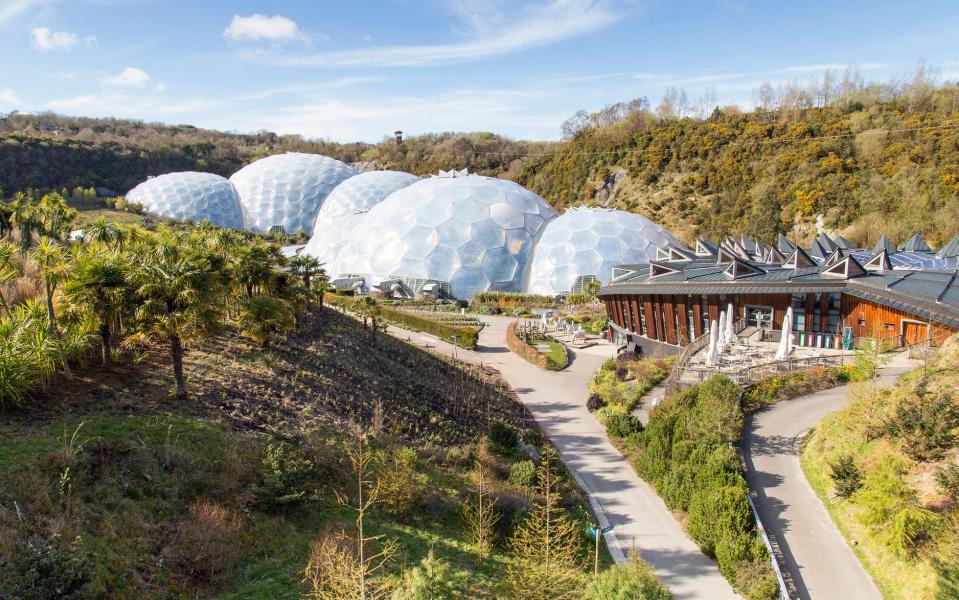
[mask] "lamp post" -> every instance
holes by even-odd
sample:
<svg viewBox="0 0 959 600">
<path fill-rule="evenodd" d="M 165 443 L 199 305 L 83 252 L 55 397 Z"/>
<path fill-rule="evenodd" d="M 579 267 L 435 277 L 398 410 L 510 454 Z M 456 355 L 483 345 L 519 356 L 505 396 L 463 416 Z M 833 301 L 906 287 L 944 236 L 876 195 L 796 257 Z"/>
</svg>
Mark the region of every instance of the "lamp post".
<svg viewBox="0 0 959 600">
<path fill-rule="evenodd" d="M 457 343 L 456 343 L 459 336 L 458 334 L 453 334 L 452 333 L 451 338 L 453 342 L 452 355 L 455 361 L 456 359 L 456 349 Z"/>
</svg>

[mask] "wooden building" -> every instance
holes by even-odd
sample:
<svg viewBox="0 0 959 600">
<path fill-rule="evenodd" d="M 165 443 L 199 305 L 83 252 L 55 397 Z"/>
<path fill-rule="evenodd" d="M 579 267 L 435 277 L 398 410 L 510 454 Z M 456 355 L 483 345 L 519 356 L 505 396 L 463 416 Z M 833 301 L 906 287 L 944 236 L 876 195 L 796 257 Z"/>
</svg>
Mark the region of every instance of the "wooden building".
<svg viewBox="0 0 959 600">
<path fill-rule="evenodd" d="M 735 321 L 743 321 L 746 327 L 781 329 L 788 308 L 793 308 L 791 328 L 799 346 L 838 347 L 857 338 L 880 338 L 897 347 L 929 341 L 936 344 L 959 329 L 959 288 L 955 256 L 941 256 L 923 251 L 898 251 L 883 239 L 874 251 L 856 250 L 822 235 L 808 251 L 782 238 L 776 248 L 751 240 L 727 240 L 718 246 L 699 240 L 694 250 L 671 248 L 660 250 L 655 261 L 647 264 L 616 267 L 613 279 L 599 292 L 611 322 L 612 334 L 623 344 L 646 353 L 674 353 L 698 337 L 708 334 L 710 323 L 731 306 Z"/>
</svg>

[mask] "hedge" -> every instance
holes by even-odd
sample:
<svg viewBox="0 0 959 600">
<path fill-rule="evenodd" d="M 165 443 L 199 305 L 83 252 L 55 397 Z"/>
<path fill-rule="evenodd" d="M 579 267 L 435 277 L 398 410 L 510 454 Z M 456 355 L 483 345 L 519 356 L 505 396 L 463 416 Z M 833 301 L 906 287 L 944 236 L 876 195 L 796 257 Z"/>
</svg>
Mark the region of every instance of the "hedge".
<svg viewBox="0 0 959 600">
<path fill-rule="evenodd" d="M 451 326 L 443 323 L 386 305 L 378 305 L 380 313 L 379 317 L 383 320 L 403 328 L 427 333 L 464 348 L 472 350 L 477 347 L 479 332 L 476 328 Z M 328 305 L 350 309 L 357 300 L 356 298 L 327 293 L 325 298 Z"/>
<path fill-rule="evenodd" d="M 506 339 L 508 348 L 515 353 L 533 365 L 546 370 L 549 366 L 547 357 L 525 342 L 517 333 L 518 321 L 513 321 L 507 328 Z"/>
</svg>

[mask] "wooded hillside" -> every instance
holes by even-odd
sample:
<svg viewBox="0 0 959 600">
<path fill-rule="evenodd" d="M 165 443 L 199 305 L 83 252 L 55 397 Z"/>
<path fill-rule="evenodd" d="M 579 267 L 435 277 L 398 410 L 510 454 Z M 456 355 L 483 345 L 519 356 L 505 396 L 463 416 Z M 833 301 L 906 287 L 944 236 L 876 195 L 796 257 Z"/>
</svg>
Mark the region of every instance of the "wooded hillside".
<svg viewBox="0 0 959 600">
<path fill-rule="evenodd" d="M 714 101 L 688 102 L 684 93 L 672 89 L 654 110 L 645 98 L 610 105 L 594 113 L 579 112 L 561 127 L 568 139 L 563 142 L 520 142 L 490 133 L 445 133 L 408 137 L 399 145 L 391 137 L 378 144 L 339 144 L 265 132 L 242 134 L 128 121 L 13 114 L 0 118 L 0 186 L 7 194 L 30 187 L 43 189 L 102 186 L 122 193 L 149 176 L 186 168 L 229 175 L 245 164 L 266 155 L 289 151 L 317 152 L 370 167 L 402 170 L 422 175 L 452 168 L 512 179 L 537 192 L 558 208 L 593 203 L 642 213 L 690 241 L 697 235 L 717 237 L 747 233 L 769 241 L 782 231 L 801 239 L 815 233 L 817 223 L 854 241 L 870 245 L 884 232 L 900 240 L 917 231 L 938 246 L 959 231 L 959 84 L 935 85 L 928 69 L 922 65 L 904 81 L 865 85 L 853 68 L 840 78 L 830 74 L 814 85 L 764 86 L 756 92 L 757 109 L 747 113 L 735 107 L 712 108 Z"/>
</svg>

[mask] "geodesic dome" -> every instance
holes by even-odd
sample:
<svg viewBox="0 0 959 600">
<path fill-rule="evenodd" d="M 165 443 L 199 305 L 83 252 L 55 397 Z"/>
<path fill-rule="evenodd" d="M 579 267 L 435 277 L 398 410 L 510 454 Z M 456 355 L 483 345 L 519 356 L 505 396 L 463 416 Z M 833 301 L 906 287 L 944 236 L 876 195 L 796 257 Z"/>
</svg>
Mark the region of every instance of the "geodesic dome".
<svg viewBox="0 0 959 600">
<path fill-rule="evenodd" d="M 369 209 L 378 204 L 393 192 L 419 181 L 418 177 L 407 173 L 395 171 L 369 171 L 353 176 L 336 187 L 327 197 L 320 209 L 314 222 L 312 234 L 304 252 L 325 263 L 332 261 L 338 249 L 346 242 L 354 226 L 362 221 Z"/>
<path fill-rule="evenodd" d="M 350 239 L 340 251 L 329 272 L 333 275 L 359 275 L 365 277 L 367 285 L 375 285 L 386 279 L 409 278 L 450 283 L 452 294 L 461 299 L 470 299 L 479 291 L 492 290 L 519 291 L 526 262 L 537 234 L 545 222 L 557 214 L 541 197 L 511 181 L 456 174 L 422 180 L 395 192 L 373 208 L 353 231 Z"/>
<path fill-rule="evenodd" d="M 145 211 L 157 216 L 179 220 L 201 221 L 206 220 L 216 226 L 243 229 L 242 212 L 238 196 L 234 187 L 229 180 L 216 174 L 196 172 L 176 172 L 150 178 L 136 186 L 125 195 L 128 200 L 142 205 Z"/>
<path fill-rule="evenodd" d="M 298 153 L 285 153 L 271 156 L 255 161 L 236 172 L 230 179 L 239 194 L 246 228 L 256 232 L 264 233 L 277 226 L 282 227 L 284 232 L 312 231 L 313 222 L 321 206 L 329 194 L 336 186 L 358 173 L 351 167 L 335 159 L 321 155 Z"/>
<path fill-rule="evenodd" d="M 571 291 L 578 278 L 596 276 L 603 286 L 608 283 L 614 265 L 643 263 L 655 259 L 657 246 L 673 245 L 680 248 L 685 247 L 662 227 L 638 214 L 612 209 L 580 207 L 568 209 L 565 213 L 547 224 L 536 244 L 529 265 L 526 280 L 526 292 L 538 294 L 554 294 Z"/>
</svg>

